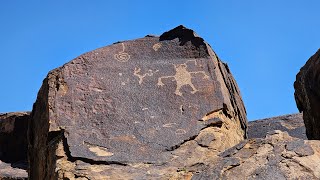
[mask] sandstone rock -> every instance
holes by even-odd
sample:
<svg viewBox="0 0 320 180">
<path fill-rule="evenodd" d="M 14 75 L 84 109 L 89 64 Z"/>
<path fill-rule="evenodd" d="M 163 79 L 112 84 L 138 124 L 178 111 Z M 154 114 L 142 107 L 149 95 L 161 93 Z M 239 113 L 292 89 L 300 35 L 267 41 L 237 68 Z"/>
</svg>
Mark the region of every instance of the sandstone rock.
<svg viewBox="0 0 320 180">
<path fill-rule="evenodd" d="M 295 84 L 294 82 L 295 93 L 294 93 L 297 106 L 300 112 L 303 112 L 303 117 L 305 124 L 306 128 L 306 132 L 308 139 L 320 139 L 320 81 L 320 48 L 306 63 L 300 70 L 301 71 L 297 74 Z"/>
<path fill-rule="evenodd" d="M 31 121 L 29 125 L 29 145 L 30 179 L 154 179 L 161 178 L 174 179 L 183 177 L 189 178 L 195 173 L 210 163 L 214 155 L 238 143 L 246 137 L 247 123 L 245 109 L 236 83 L 231 74 L 227 65 L 222 63 L 206 42 L 191 30 L 180 26 L 163 34 L 159 37 L 152 36 L 130 41 L 121 42 L 89 52 L 50 72 L 44 81 L 33 108 Z M 185 167 L 192 168 L 186 172 Z"/>
<path fill-rule="evenodd" d="M 17 112 L 13 113 L 8 113 L 0 114 L 0 179 L 27 179 L 27 174 L 26 170 L 28 165 L 27 164 L 27 149 L 28 145 L 27 140 L 27 131 L 29 116 L 29 112 Z"/>
<path fill-rule="evenodd" d="M 219 155 L 212 163 L 205 167 L 203 167 L 203 171 L 193 175 L 192 180 L 203 179 L 285 179 L 320 179 L 320 168 L 319 164 L 320 160 L 320 141 L 308 140 L 303 140 L 289 136 L 287 132 L 277 131 L 271 132 L 265 139 L 255 138 L 244 141 L 238 145 L 227 150 Z M 185 171 L 189 171 L 187 167 Z"/>
<path fill-rule="evenodd" d="M 298 113 L 300 114 L 292 114 L 275 117 L 258 120 L 254 121 L 250 121 L 248 124 L 248 138 L 265 138 L 268 133 L 275 130 L 287 131 L 288 132 L 290 136 L 295 137 L 302 139 L 307 139 L 306 135 L 304 121 L 303 123 L 302 113 Z"/>
</svg>

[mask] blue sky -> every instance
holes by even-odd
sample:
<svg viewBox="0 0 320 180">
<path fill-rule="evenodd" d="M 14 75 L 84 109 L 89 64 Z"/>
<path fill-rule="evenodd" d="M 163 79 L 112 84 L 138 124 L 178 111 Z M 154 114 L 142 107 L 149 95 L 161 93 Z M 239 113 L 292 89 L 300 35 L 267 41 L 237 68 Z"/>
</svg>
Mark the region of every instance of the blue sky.
<svg viewBox="0 0 320 180">
<path fill-rule="evenodd" d="M 88 1 L 81 0 L 29 1 L 10 0 L 1 2 L 0 9 L 0 52 L 1 56 L 0 87 L 0 112 L 6 112 L 31 110 L 42 81 L 50 70 L 60 66 L 78 56 L 84 53 L 117 41 L 139 38 L 149 34 L 159 35 L 163 32 L 182 24 L 189 28 L 193 29 L 209 43 L 221 59 L 229 64 L 231 70 L 239 85 L 246 108 L 249 120 L 257 119 L 297 112 L 293 94 L 293 83 L 298 72 L 310 56 L 314 54 L 320 46 L 320 28 L 319 13 L 320 1 L 312 0 L 305 1 L 297 0 L 270 0 L 266 1 L 246 0 L 196 0 L 180 0 L 144 1 L 140 0 Z"/>
</svg>

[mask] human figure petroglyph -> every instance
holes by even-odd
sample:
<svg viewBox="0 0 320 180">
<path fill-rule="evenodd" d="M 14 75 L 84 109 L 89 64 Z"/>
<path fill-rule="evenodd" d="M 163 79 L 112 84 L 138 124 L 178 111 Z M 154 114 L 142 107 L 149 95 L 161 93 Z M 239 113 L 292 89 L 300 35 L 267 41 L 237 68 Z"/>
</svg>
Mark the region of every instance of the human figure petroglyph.
<svg viewBox="0 0 320 180">
<path fill-rule="evenodd" d="M 140 68 L 135 68 L 134 73 L 134 75 L 138 77 L 139 79 L 139 84 L 141 85 L 143 81 L 143 79 L 147 76 L 154 76 L 152 75 L 160 70 L 158 70 L 154 71 L 150 69 L 149 69 L 147 73 L 140 75 L 142 74 L 138 74 L 142 71 L 141 70 Z"/>
<path fill-rule="evenodd" d="M 126 62 L 130 59 L 130 55 L 129 54 L 125 52 L 125 47 L 124 43 L 120 43 L 122 44 L 122 51 L 121 51 L 118 53 L 114 55 L 114 58 L 120 62 Z"/>
<path fill-rule="evenodd" d="M 181 87 L 185 85 L 189 85 L 192 89 L 191 93 L 193 94 L 197 92 L 198 91 L 192 82 L 192 75 L 195 74 L 203 74 L 203 79 L 207 79 L 210 77 L 203 71 L 197 71 L 189 72 L 187 69 L 188 66 L 187 65 L 188 62 L 194 62 L 196 66 L 197 64 L 196 60 L 189 60 L 185 62 L 186 63 L 175 65 L 174 63 L 173 65 L 175 69 L 176 72 L 174 76 L 163 76 L 159 78 L 158 77 L 158 81 L 157 85 L 159 86 L 163 86 L 165 84 L 161 81 L 164 79 L 171 78 L 173 78 L 172 81 L 176 81 L 177 85 L 175 92 L 176 95 L 182 96 L 182 94 L 180 91 Z"/>
</svg>

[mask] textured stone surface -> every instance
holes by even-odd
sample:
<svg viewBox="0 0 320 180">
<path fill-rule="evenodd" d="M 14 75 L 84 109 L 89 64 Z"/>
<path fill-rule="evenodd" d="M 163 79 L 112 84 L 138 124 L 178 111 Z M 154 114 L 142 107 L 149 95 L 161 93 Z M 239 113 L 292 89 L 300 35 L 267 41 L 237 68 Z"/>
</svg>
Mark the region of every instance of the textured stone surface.
<svg viewBox="0 0 320 180">
<path fill-rule="evenodd" d="M 299 111 L 303 113 L 303 117 L 305 124 L 306 128 L 306 132 L 308 139 L 320 139 L 320 50 L 318 50 L 306 63 L 300 70 L 296 77 L 296 80 L 294 84 L 295 92 L 295 98 Z"/>
<path fill-rule="evenodd" d="M 257 138 L 246 140 L 238 145 L 231 148 L 222 153 L 207 166 L 203 167 L 203 171 L 193 175 L 192 180 L 203 179 L 280 179 L 320 179 L 320 168 L 319 164 L 320 160 L 320 141 L 310 140 L 303 140 L 289 136 L 287 132 L 277 131 L 272 132 L 263 139 Z"/>
<path fill-rule="evenodd" d="M 7 180 L 26 180 L 28 177 L 27 171 L 23 169 L 12 166 L 12 164 L 5 163 L 1 161 L 0 162 L 0 179 Z"/>
<path fill-rule="evenodd" d="M 307 139 L 305 130 L 305 126 L 303 120 L 302 113 L 298 113 L 300 114 L 292 114 L 274 117 L 258 120 L 254 121 L 250 121 L 248 124 L 248 138 L 265 138 L 269 131 L 270 132 L 274 130 L 279 130 L 288 132 L 290 136 L 295 137 L 302 139 Z"/>
<path fill-rule="evenodd" d="M 28 165 L 27 164 L 27 145 L 28 147 L 27 138 L 27 131 L 29 116 L 29 112 L 17 112 L 13 113 L 8 113 L 0 114 L 0 179 L 27 179 L 27 174 L 26 170 Z"/>
<path fill-rule="evenodd" d="M 50 72 L 44 81 L 33 108 L 29 132 L 30 179 L 48 179 L 63 178 L 86 177 L 90 179 L 123 179 L 130 176 L 140 179 L 147 178 L 155 178 L 163 176 L 171 177 L 191 174 L 184 172 L 183 167 L 187 166 L 199 169 L 215 154 L 238 143 L 246 137 L 247 122 L 245 109 L 237 85 L 230 72 L 228 66 L 220 61 L 208 44 L 191 30 L 180 26 L 158 37 L 147 37 L 131 41 L 121 42 L 89 52 Z"/>
</svg>

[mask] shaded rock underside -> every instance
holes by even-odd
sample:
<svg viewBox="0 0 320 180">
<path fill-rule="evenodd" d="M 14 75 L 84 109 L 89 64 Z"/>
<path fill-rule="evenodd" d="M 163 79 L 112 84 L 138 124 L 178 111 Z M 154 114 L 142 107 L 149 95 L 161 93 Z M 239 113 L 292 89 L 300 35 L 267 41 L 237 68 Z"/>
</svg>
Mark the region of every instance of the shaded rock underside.
<svg viewBox="0 0 320 180">
<path fill-rule="evenodd" d="M 8 113 L 0 114 L 0 179 L 27 179 L 27 169 L 28 165 L 27 160 L 27 126 L 29 118 L 29 112 L 16 112 L 14 113 Z"/>
</svg>

